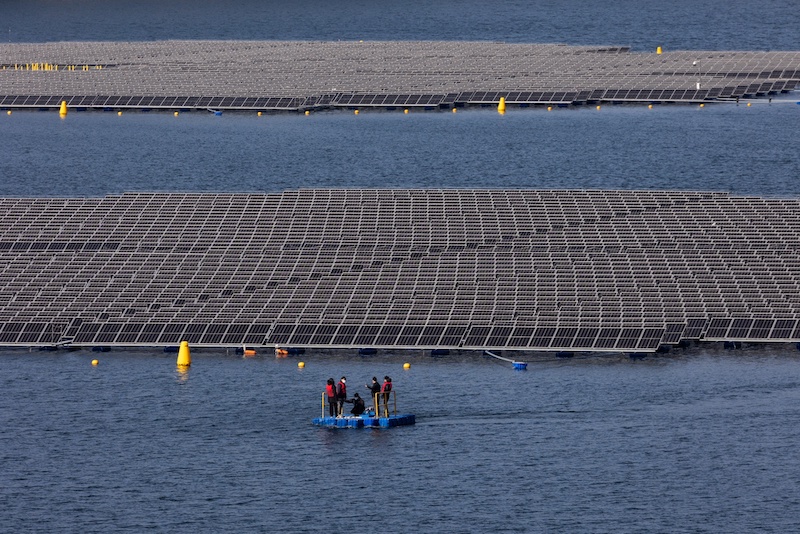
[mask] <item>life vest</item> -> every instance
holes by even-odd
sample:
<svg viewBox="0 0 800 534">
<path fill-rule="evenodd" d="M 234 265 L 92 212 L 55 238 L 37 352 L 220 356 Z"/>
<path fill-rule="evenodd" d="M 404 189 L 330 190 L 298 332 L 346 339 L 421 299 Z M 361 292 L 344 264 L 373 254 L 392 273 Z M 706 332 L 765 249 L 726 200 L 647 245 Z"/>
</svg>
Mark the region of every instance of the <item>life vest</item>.
<svg viewBox="0 0 800 534">
<path fill-rule="evenodd" d="M 392 383 L 390 382 L 384 382 L 382 388 L 381 392 L 387 392 L 391 391 L 392 387 Z"/>
<path fill-rule="evenodd" d="M 336 385 L 328 384 L 326 386 L 326 392 L 328 397 L 331 398 L 336 397 L 336 393 L 335 386 Z"/>
<path fill-rule="evenodd" d="M 342 399 L 346 399 L 347 398 L 346 389 L 346 384 L 342 382 L 338 382 L 338 397 Z"/>
</svg>

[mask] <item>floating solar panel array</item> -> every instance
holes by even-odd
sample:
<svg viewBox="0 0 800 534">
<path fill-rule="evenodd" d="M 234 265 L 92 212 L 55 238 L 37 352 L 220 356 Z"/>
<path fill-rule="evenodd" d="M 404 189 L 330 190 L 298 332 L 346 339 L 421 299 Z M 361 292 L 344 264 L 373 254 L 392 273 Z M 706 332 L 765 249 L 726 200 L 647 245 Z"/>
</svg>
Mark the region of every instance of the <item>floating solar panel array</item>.
<svg viewBox="0 0 800 534">
<path fill-rule="evenodd" d="M 173 41 L 165 42 L 0 44 L 0 108 L 56 108 L 64 99 L 71 107 L 105 109 L 176 109 L 295 110 L 346 107 L 429 107 L 478 104 L 496 104 L 502 96 L 510 104 L 581 104 L 593 102 L 698 102 L 761 96 L 795 89 L 800 81 L 800 52 L 728 52 L 686 51 L 657 53 L 634 53 L 624 47 L 602 47 L 474 42 L 416 42 Z"/>
<path fill-rule="evenodd" d="M 305 98 L 290 98 L 270 97 L 254 98 L 232 97 L 183 97 L 101 96 L 11 96 L 0 97 L 0 107 L 19 108 L 33 108 L 58 107 L 64 100 L 69 107 L 124 109 L 128 108 L 141 109 L 251 109 L 274 110 L 295 110 L 307 106 L 309 100 Z"/>
<path fill-rule="evenodd" d="M 173 345 L 182 340 L 205 346 L 282 345 L 313 347 L 367 347 L 625 351 L 649 351 L 685 340 L 800 341 L 800 200 L 770 199 L 715 193 L 655 191 L 438 190 L 298 190 L 275 194 L 190 194 L 134 193 L 90 199 L 0 198 L 0 345 Z"/>
</svg>

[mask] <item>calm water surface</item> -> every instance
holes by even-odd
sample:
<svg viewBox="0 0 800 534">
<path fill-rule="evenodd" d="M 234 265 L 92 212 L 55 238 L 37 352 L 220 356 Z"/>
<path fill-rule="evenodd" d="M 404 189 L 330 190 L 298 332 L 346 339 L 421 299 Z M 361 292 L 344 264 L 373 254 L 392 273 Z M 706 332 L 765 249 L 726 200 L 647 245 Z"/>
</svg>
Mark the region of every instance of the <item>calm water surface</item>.
<svg viewBox="0 0 800 534">
<path fill-rule="evenodd" d="M 433 2 L 426 0 L 239 0 L 233 3 L 222 0 L 173 0 L 166 2 L 158 0 L 4 0 L 1 4 L 0 31 L 6 32 L 3 41 L 22 42 L 97 40 L 224 39 L 289 40 L 477 40 L 632 46 L 634 50 L 651 51 L 661 44 L 665 49 L 726 50 L 800 50 L 800 10 L 795 0 L 618 0 L 611 2 L 576 0 L 437 0 Z"/>
<path fill-rule="evenodd" d="M 558 360 L 533 356 L 527 372 L 514 372 L 509 365 L 468 352 L 438 359 L 419 354 L 387 354 L 367 358 L 331 353 L 305 354 L 306 369 L 298 370 L 295 359 L 278 360 L 269 356 L 246 359 L 222 352 L 193 352 L 193 365 L 185 376 L 176 372 L 173 354 L 125 351 L 101 354 L 98 367 L 89 365 L 96 352 L 51 353 L 7 351 L 0 354 L 0 464 L 2 468 L 0 507 L 5 531 L 105 532 L 114 530 L 188 532 L 369 532 L 386 522 L 385 530 L 402 532 L 788 532 L 796 528 L 800 466 L 795 451 L 800 435 L 800 363 L 794 348 L 729 352 L 706 348 L 634 362 L 620 356 Z M 417 414 L 417 426 L 392 429 L 335 430 L 312 427 L 325 378 L 346 375 L 351 391 L 362 391 L 371 376 L 393 375 L 401 409 Z"/>
<path fill-rule="evenodd" d="M 184 113 L 178 117 L 157 113 L 71 113 L 62 121 L 52 112 L 18 112 L 0 117 L 0 196 L 96 196 L 127 191 L 279 191 L 303 187 L 495 188 L 698 189 L 771 196 L 800 196 L 800 106 L 785 97 L 782 103 L 722 104 L 704 107 L 665 105 L 650 110 L 643 106 L 604 106 L 599 112 L 593 107 L 562 109 L 515 109 L 502 116 L 490 109 L 468 109 L 457 112 L 366 112 L 357 116 L 346 112 L 319 113 L 313 116 L 228 114 L 218 117 L 201 112 Z"/>
</svg>

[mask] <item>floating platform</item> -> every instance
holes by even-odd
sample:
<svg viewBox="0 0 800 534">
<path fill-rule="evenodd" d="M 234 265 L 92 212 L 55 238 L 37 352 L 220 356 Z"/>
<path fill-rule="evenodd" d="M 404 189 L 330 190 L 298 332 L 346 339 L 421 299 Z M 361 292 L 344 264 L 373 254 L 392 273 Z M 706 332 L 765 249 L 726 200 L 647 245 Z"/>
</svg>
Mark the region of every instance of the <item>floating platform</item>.
<svg viewBox="0 0 800 534">
<path fill-rule="evenodd" d="M 508 106 L 558 106 L 612 103 L 708 102 L 760 97 L 794 90 L 800 82 L 800 51 L 662 51 L 632 52 L 628 47 L 450 41 L 330 42 L 272 41 L 158 41 L 130 42 L 0 43 L 0 109 L 59 109 L 62 103 L 77 110 L 206 110 L 220 114 L 222 110 L 307 111 L 330 109 L 377 108 L 434 109 L 476 105 L 497 105 L 502 96 Z"/>
<path fill-rule="evenodd" d="M 332 428 L 389 428 L 399 426 L 407 426 L 415 424 L 415 414 L 398 414 L 387 417 L 380 417 L 365 415 L 359 416 L 339 417 L 317 417 L 312 420 L 312 424 L 323 427 Z"/>
<path fill-rule="evenodd" d="M 265 355 L 268 347 L 338 349 L 502 351 L 513 365 L 512 351 L 550 351 L 563 358 L 577 352 L 648 353 L 689 342 L 798 343 L 800 332 L 800 199 L 747 197 L 726 193 L 681 191 L 324 189 L 306 189 L 272 193 L 128 193 L 97 198 L 0 198 L 0 346 L 165 347 L 187 341 L 193 347 L 252 348 Z M 436 293 L 434 302 L 418 297 Z"/>
</svg>

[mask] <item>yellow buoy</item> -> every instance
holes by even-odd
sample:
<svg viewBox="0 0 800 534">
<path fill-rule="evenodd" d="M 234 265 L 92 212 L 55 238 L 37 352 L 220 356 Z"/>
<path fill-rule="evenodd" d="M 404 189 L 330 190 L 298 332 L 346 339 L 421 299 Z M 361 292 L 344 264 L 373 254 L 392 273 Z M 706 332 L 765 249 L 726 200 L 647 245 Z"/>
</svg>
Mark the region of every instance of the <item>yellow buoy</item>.
<svg viewBox="0 0 800 534">
<path fill-rule="evenodd" d="M 67 103 L 66 101 L 62 101 L 60 105 L 59 111 L 59 115 L 62 117 L 66 116 L 68 112 Z"/>
<path fill-rule="evenodd" d="M 305 113 L 306 116 L 309 116 L 310 115 L 310 111 L 308 110 L 306 110 Z"/>
<path fill-rule="evenodd" d="M 597 105 L 596 108 L 597 110 L 601 110 L 601 106 L 599 105 Z"/>
<path fill-rule="evenodd" d="M 298 363 L 298 368 L 302 368 L 301 369 L 305 367 L 305 363 L 301 361 L 299 362 Z"/>
<path fill-rule="evenodd" d="M 408 114 L 409 112 L 409 110 L 408 109 L 404 109 L 404 114 Z"/>
<path fill-rule="evenodd" d="M 118 116 L 122 116 L 123 112 L 122 111 L 118 111 L 117 114 Z"/>
<path fill-rule="evenodd" d="M 357 115 L 359 114 L 359 110 L 357 108 L 355 111 L 354 109 L 354 114 Z"/>
<path fill-rule="evenodd" d="M 747 104 L 747 107 L 751 107 L 751 103 L 749 101 Z"/>
<path fill-rule="evenodd" d="M 95 359 L 93 359 L 91 363 L 93 366 L 97 366 L 99 364 L 99 360 Z"/>
<path fill-rule="evenodd" d="M 547 109 L 547 111 L 552 111 L 553 107 L 552 109 L 552 106 L 548 106 Z"/>
<path fill-rule="evenodd" d="M 8 110 L 7 113 L 7 115 L 12 115 L 12 111 L 10 110 Z"/>
<path fill-rule="evenodd" d="M 651 104 L 649 104 L 648 107 L 648 109 L 653 109 L 653 105 Z"/>
<path fill-rule="evenodd" d="M 505 97 L 501 97 L 499 101 L 497 109 L 499 113 L 503 114 L 506 110 L 506 104 Z"/>
<path fill-rule="evenodd" d="M 177 111 L 175 111 L 174 114 L 175 117 L 178 117 L 179 116 L 179 112 Z"/>
<path fill-rule="evenodd" d="M 191 358 L 189 346 L 188 341 L 181 341 L 176 364 L 179 367 L 187 367 L 191 365 Z"/>
<path fill-rule="evenodd" d="M 260 117 L 262 116 L 262 112 L 260 110 L 258 113 L 257 111 L 257 116 Z"/>
<path fill-rule="evenodd" d="M 659 55 L 663 54 L 662 53 L 662 47 L 660 46 L 658 46 L 656 50 L 656 54 Z"/>
<path fill-rule="evenodd" d="M 406 370 L 410 369 L 411 366 L 410 363 L 406 363 L 408 362 L 404 363 L 403 368 Z"/>
<path fill-rule="evenodd" d="M 702 103 L 698 105 L 700 106 L 698 107 L 702 108 L 704 107 L 704 103 Z"/>
<path fill-rule="evenodd" d="M 452 113 L 457 113 L 457 109 L 455 107 L 453 108 L 452 109 Z"/>
</svg>

